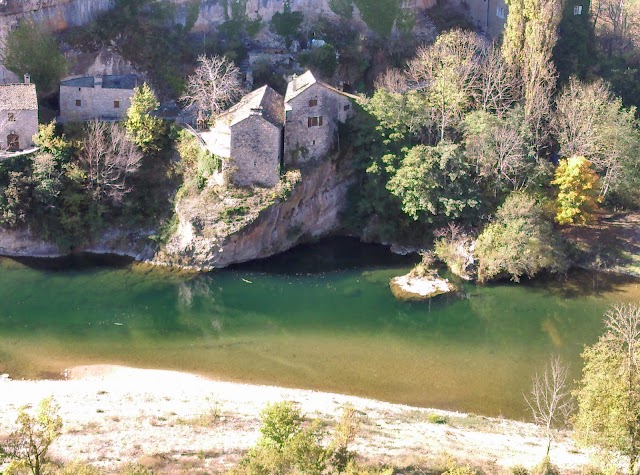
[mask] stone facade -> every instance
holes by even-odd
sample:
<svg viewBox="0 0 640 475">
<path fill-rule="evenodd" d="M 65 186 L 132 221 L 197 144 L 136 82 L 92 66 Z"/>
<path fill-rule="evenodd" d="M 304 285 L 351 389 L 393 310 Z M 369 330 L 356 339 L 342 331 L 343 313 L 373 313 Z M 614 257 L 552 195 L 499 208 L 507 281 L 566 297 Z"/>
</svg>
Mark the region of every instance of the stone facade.
<svg viewBox="0 0 640 475">
<path fill-rule="evenodd" d="M 337 145 L 338 131 L 338 123 L 343 122 L 353 113 L 352 104 L 354 97 L 337 90 L 324 83 L 316 80 L 310 71 L 301 76 L 293 79 L 288 85 L 285 101 L 286 114 L 284 140 L 284 164 L 297 166 L 326 157 Z"/>
<path fill-rule="evenodd" d="M 256 113 L 231 127 L 231 147 L 230 160 L 226 162 L 223 171 L 237 186 L 251 186 L 256 185 L 270 187 L 275 186 L 280 180 L 280 159 L 282 143 L 281 133 L 282 127 L 264 119 L 261 114 Z"/>
<path fill-rule="evenodd" d="M 38 131 L 38 106 L 35 85 L 28 82 L 23 84 L 0 85 L 0 150 L 6 149 L 13 151 L 27 149 L 34 146 L 33 137 Z"/>
<path fill-rule="evenodd" d="M 256 186 L 273 187 L 279 182 L 282 151 L 282 131 L 284 119 L 283 97 L 267 85 L 244 96 L 235 106 L 217 118 L 210 130 L 201 132 L 200 136 L 209 151 L 223 159 L 223 173 L 226 179 L 238 186 Z"/>
<path fill-rule="evenodd" d="M 93 119 L 108 120 L 121 120 L 126 116 L 126 112 L 130 105 L 131 99 L 138 84 L 137 76 L 133 75 L 124 75 L 120 76 L 108 76 L 86 77 L 71 79 L 64 81 L 60 84 L 60 122 L 79 122 Z"/>
<path fill-rule="evenodd" d="M 460 4 L 467 12 L 475 27 L 492 37 L 497 38 L 502 34 L 505 26 L 508 13 L 508 7 L 505 0 L 448 0 L 452 3 Z"/>
</svg>

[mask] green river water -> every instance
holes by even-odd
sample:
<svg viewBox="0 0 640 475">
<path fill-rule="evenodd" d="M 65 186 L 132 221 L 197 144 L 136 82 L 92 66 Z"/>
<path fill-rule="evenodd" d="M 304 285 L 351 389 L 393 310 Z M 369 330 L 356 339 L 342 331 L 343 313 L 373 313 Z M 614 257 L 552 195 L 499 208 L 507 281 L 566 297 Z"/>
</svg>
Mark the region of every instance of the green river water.
<svg viewBox="0 0 640 475">
<path fill-rule="evenodd" d="M 518 285 L 507 283 L 485 286 L 464 283 L 462 294 L 427 303 L 402 303 L 395 300 L 388 289 L 389 278 L 406 272 L 417 258 L 394 256 L 381 247 L 364 245 L 348 240 L 330 240 L 257 263 L 205 274 L 194 275 L 126 263 L 104 265 L 104 258 L 81 258 L 43 263 L 0 259 L 0 373 L 8 373 L 14 378 L 58 377 L 64 368 L 80 364 L 109 363 L 197 372 L 225 380 L 262 383 L 353 394 L 400 403 L 519 418 L 526 415 L 522 394 L 527 390 L 533 372 L 541 370 L 552 352 L 571 362 L 574 379 L 579 376 L 582 347 L 595 341 L 601 331 L 601 315 L 614 302 L 640 300 L 638 280 L 579 272 Z"/>
</svg>

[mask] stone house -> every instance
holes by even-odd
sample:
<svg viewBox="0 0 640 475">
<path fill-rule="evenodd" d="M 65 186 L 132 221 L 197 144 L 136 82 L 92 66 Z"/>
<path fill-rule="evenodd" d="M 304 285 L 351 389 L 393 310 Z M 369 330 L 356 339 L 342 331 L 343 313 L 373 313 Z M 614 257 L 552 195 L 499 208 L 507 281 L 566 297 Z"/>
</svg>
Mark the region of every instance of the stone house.
<svg viewBox="0 0 640 475">
<path fill-rule="evenodd" d="M 60 122 L 79 122 L 93 119 L 108 120 L 120 120 L 124 118 L 129 107 L 135 89 L 138 85 L 138 79 L 136 75 L 129 74 L 125 75 L 113 75 L 82 77 L 65 80 L 60 85 Z"/>
<path fill-rule="evenodd" d="M 282 156 L 282 133 L 284 122 L 283 97 L 270 87 L 264 86 L 244 96 L 236 105 L 235 105 L 216 119 L 211 129 L 200 134 L 208 150 L 223 159 L 222 172 L 226 179 L 238 186 L 258 186 L 273 187 L 279 182 Z"/>
<path fill-rule="evenodd" d="M 449 0 L 454 4 L 458 4 L 463 7 L 469 17 L 476 28 L 490 36 L 496 38 L 502 34 L 506 21 L 508 13 L 508 7 L 505 0 Z"/>
<path fill-rule="evenodd" d="M 323 82 L 317 80 L 309 70 L 302 75 L 294 78 L 289 82 L 284 100 L 285 114 L 284 141 L 284 165 L 300 165 L 326 157 L 337 144 L 339 122 L 344 122 L 353 114 L 352 101 L 356 97 L 338 90 Z"/>
<path fill-rule="evenodd" d="M 0 85 L 0 150 L 16 151 L 30 148 L 34 146 L 33 137 L 38 131 L 38 105 L 35 85 L 30 82 L 29 76 L 25 75 L 25 83 Z"/>
</svg>

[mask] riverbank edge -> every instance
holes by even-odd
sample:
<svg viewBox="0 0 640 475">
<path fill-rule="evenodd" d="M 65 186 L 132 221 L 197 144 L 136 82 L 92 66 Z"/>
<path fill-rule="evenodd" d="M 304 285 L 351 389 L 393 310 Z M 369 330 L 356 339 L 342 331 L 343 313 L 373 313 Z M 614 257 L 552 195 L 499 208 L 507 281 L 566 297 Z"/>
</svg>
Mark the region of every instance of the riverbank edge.
<svg viewBox="0 0 640 475">
<path fill-rule="evenodd" d="M 91 365 L 72 368 L 64 373 L 65 380 L 16 380 L 0 379 L 0 433 L 9 431 L 21 406 L 35 407 L 42 398 L 54 396 L 64 422 L 63 434 L 52 446 L 52 457 L 64 462 L 81 461 L 111 470 L 127 462 L 144 463 L 158 473 L 180 473 L 174 470 L 187 470 L 191 473 L 223 473 L 239 461 L 247 450 L 258 441 L 260 412 L 267 403 L 287 400 L 296 402 L 308 417 L 321 417 L 330 425 L 336 422 L 345 404 L 351 404 L 362 417 L 362 428 L 353 448 L 365 463 L 404 467 L 412 465 L 435 468 L 447 455 L 493 474 L 510 473 L 509 468 L 516 465 L 535 466 L 544 456 L 546 441 L 536 426 L 518 421 L 395 404 L 354 396 L 308 390 L 219 381 L 188 373 L 110 365 Z M 579 473 L 589 460 L 589 454 L 576 447 L 565 431 L 552 446 L 551 459 L 565 473 Z"/>
</svg>

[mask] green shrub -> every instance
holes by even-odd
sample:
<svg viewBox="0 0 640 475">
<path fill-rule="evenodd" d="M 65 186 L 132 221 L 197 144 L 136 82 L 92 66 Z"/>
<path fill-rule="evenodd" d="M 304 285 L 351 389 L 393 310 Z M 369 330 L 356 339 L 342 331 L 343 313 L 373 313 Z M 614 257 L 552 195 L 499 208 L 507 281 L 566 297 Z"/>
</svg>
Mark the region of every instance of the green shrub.
<svg viewBox="0 0 640 475">
<path fill-rule="evenodd" d="M 430 423 L 437 424 L 445 424 L 449 421 L 447 417 L 440 414 L 434 413 L 430 413 L 427 418 L 427 419 Z"/>
<path fill-rule="evenodd" d="M 530 471 L 525 467 L 521 465 L 517 465 L 510 468 L 510 473 L 513 475 L 530 475 Z"/>
<path fill-rule="evenodd" d="M 508 196 L 504 203 L 498 210 L 494 221 L 486 226 L 476 242 L 475 253 L 478 263 L 478 281 L 484 281 L 509 275 L 516 282 L 524 275 L 531 277 L 544 270 L 552 272 L 564 272 L 568 266 L 563 243 L 550 222 L 546 220 L 541 206 L 530 196 L 524 193 L 514 192 Z"/>
</svg>

